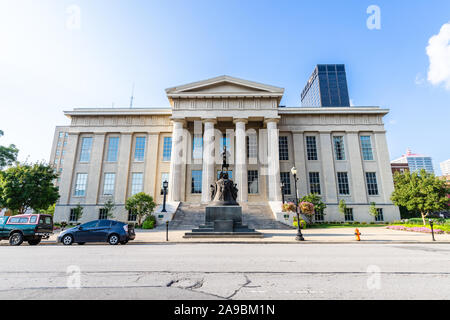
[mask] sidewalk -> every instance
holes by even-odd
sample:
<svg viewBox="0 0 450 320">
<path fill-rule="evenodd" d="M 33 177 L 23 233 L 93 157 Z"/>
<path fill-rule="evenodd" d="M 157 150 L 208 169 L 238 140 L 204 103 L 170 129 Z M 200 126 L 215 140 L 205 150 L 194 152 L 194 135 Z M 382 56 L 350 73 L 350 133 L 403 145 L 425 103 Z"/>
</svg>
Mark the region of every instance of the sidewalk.
<svg viewBox="0 0 450 320">
<path fill-rule="evenodd" d="M 166 234 L 165 230 L 156 229 L 158 230 L 136 230 L 136 240 L 130 242 L 130 244 L 159 243 L 299 243 L 295 240 L 296 230 L 257 230 L 264 234 L 264 238 L 211 238 L 189 239 L 183 238 L 184 233 L 191 230 L 183 230 L 169 231 L 169 242 L 166 242 Z M 433 243 L 431 234 L 390 230 L 383 227 L 366 227 L 359 229 L 362 235 L 360 243 Z M 302 230 L 304 237 L 306 241 L 300 243 L 358 243 L 355 239 L 354 228 L 329 228 L 327 229 L 310 229 Z M 435 234 L 436 243 L 450 243 L 450 234 Z M 49 240 L 42 241 L 42 244 L 48 244 L 55 243 L 58 232 L 51 236 Z M 7 244 L 5 240 L 2 244 Z"/>
</svg>

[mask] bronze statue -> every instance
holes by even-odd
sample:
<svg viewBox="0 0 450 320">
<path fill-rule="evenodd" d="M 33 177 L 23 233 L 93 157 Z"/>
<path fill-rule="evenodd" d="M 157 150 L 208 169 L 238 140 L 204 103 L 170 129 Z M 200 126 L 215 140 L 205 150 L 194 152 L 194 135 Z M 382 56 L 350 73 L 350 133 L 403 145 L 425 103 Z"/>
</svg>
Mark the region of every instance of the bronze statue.
<svg viewBox="0 0 450 320">
<path fill-rule="evenodd" d="M 239 205 L 236 201 L 238 192 L 237 185 L 233 181 L 229 179 L 228 173 L 226 170 L 230 166 L 227 164 L 226 153 L 226 146 L 224 146 L 223 157 L 222 169 L 219 176 L 219 180 L 215 184 L 210 186 L 211 190 L 211 198 L 214 205 Z"/>
</svg>

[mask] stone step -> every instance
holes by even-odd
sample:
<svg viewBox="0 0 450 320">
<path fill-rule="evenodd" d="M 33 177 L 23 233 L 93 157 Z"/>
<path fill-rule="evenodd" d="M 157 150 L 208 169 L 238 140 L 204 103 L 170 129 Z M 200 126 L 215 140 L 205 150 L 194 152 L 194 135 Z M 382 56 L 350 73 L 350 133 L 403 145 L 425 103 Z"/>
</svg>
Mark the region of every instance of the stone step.
<svg viewBox="0 0 450 320">
<path fill-rule="evenodd" d="M 248 226 L 250 228 L 258 230 L 269 229 L 292 229 L 287 226 L 275 220 L 269 206 L 265 204 L 242 204 L 243 218 L 243 224 Z M 198 204 L 181 203 L 173 218 L 173 220 L 169 222 L 169 229 L 176 230 L 190 230 L 198 228 L 204 224 L 205 220 L 205 209 L 206 205 Z M 165 226 L 159 226 L 159 228 L 165 228 Z"/>
</svg>

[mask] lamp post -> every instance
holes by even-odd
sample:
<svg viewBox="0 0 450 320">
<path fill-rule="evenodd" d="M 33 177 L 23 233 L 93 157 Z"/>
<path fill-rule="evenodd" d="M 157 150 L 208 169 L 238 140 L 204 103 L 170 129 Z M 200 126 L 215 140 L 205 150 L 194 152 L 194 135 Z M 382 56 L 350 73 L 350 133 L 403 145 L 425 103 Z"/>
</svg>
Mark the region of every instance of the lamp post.
<svg viewBox="0 0 450 320">
<path fill-rule="evenodd" d="M 432 219 L 429 219 L 429 221 L 431 229 L 432 237 L 432 241 L 436 241 L 434 235 L 433 223 Z"/>
<path fill-rule="evenodd" d="M 281 182 L 281 190 L 282 202 L 284 205 L 285 201 L 285 192 L 284 194 L 285 187 L 285 183 L 283 182 Z"/>
<path fill-rule="evenodd" d="M 298 178 L 297 177 L 297 170 L 294 166 L 291 170 L 291 172 L 294 178 L 295 194 L 295 203 L 297 218 L 298 229 L 296 239 L 298 241 L 304 241 L 303 234 L 302 236 L 301 229 L 300 217 L 299 213 L 298 204 L 297 185 Z"/>
<path fill-rule="evenodd" d="M 167 212 L 166 207 L 166 197 L 168 185 L 168 183 L 166 179 L 163 183 L 163 196 L 164 194 L 163 201 L 163 207 L 161 212 Z"/>
</svg>

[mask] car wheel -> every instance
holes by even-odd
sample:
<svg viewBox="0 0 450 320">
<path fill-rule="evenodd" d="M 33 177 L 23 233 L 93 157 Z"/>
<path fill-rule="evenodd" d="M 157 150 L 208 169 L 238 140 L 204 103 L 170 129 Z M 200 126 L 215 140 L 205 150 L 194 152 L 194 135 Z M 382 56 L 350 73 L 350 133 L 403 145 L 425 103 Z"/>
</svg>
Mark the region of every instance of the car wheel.
<svg viewBox="0 0 450 320">
<path fill-rule="evenodd" d="M 73 241 L 73 236 L 69 234 L 67 235 L 65 235 L 62 239 L 62 243 L 65 245 L 72 245 Z"/>
<path fill-rule="evenodd" d="M 16 232 L 12 234 L 11 235 L 9 238 L 9 242 L 11 246 L 18 246 L 22 244 L 24 239 L 22 233 L 18 232 Z"/>
<path fill-rule="evenodd" d="M 111 235 L 110 235 L 108 239 L 108 243 L 111 245 L 117 245 L 119 242 L 119 236 L 117 234 L 113 234 Z"/>
<path fill-rule="evenodd" d="M 28 243 L 30 245 L 37 245 L 41 242 L 41 238 L 39 237 L 40 238 L 29 240 Z"/>
<path fill-rule="evenodd" d="M 125 245 L 129 242 L 127 241 L 121 241 L 120 244 Z"/>
<path fill-rule="evenodd" d="M 79 242 L 76 244 L 80 245 L 84 245 L 86 243 L 84 242 Z"/>
</svg>

